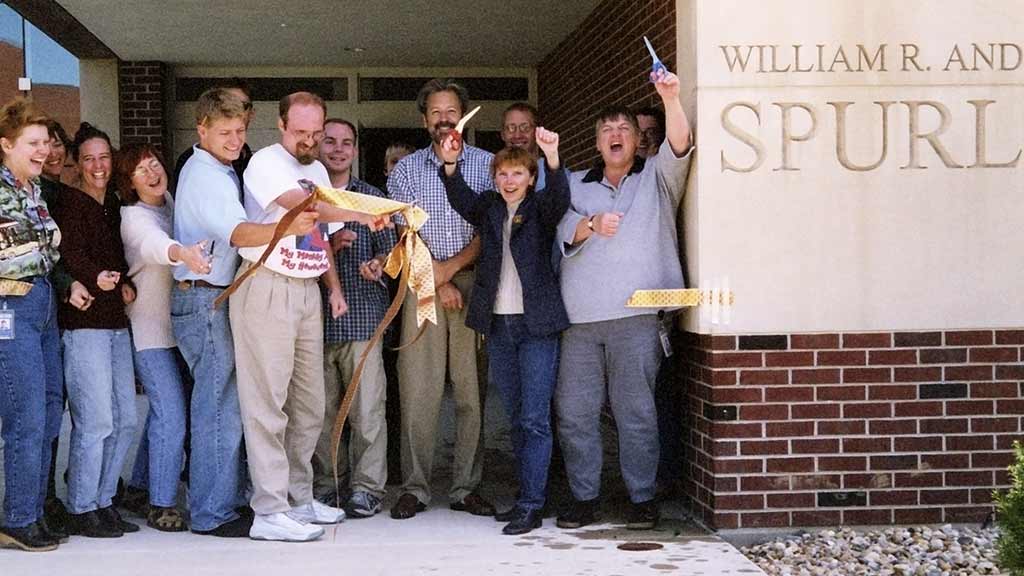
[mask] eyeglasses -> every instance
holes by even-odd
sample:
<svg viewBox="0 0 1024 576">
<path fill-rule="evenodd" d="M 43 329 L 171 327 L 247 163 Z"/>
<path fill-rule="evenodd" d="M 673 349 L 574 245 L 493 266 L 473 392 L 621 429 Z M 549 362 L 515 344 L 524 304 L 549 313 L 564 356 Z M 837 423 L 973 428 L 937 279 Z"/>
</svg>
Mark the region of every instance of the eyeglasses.
<svg viewBox="0 0 1024 576">
<path fill-rule="evenodd" d="M 519 124 L 508 124 L 504 125 L 503 129 L 507 132 L 515 134 L 516 133 L 527 133 L 532 130 L 533 130 L 534 126 L 529 123 L 523 123 Z"/>
<path fill-rule="evenodd" d="M 319 142 L 323 139 L 325 135 L 324 130 L 313 132 L 302 130 L 289 130 L 287 131 L 300 141 L 312 140 L 315 144 Z"/>
<path fill-rule="evenodd" d="M 140 176 L 142 177 L 147 176 L 161 172 L 163 168 L 159 161 L 155 159 L 153 159 L 145 165 L 140 165 L 132 172 L 132 176 Z"/>
</svg>

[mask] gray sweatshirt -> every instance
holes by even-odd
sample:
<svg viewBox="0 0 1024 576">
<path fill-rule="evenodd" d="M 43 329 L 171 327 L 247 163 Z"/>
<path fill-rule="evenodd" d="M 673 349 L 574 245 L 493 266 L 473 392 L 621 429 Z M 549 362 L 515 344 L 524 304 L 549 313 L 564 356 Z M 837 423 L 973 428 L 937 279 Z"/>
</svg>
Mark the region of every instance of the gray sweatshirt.
<svg viewBox="0 0 1024 576">
<path fill-rule="evenodd" d="M 571 173 L 570 178 L 571 206 L 559 224 L 558 237 L 564 258 L 561 271 L 561 289 L 570 322 L 574 324 L 609 320 L 657 312 L 652 309 L 626 308 L 625 304 L 634 291 L 640 289 L 675 289 L 684 287 L 677 242 L 676 213 L 684 193 L 692 149 L 677 159 L 666 139 L 656 156 L 645 161 L 637 159 L 630 173 L 623 177 L 617 189 L 605 179 L 602 167 Z M 577 246 L 570 247 L 579 221 L 601 212 L 624 212 L 617 234 L 610 238 L 594 234 Z"/>
</svg>

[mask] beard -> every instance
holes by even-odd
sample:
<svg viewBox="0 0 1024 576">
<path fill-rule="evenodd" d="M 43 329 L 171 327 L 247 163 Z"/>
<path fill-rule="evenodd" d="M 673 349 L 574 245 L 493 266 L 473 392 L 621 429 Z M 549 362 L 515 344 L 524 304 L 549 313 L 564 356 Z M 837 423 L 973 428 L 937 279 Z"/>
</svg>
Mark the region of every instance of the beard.
<svg viewBox="0 0 1024 576">
<path fill-rule="evenodd" d="M 454 123 L 443 121 L 441 121 L 431 127 L 428 131 L 433 143 L 440 144 L 444 137 L 449 132 L 442 130 L 446 128 L 450 130 L 454 130 L 456 126 Z"/>
<path fill-rule="evenodd" d="M 298 162 L 303 165 L 309 165 L 318 159 L 318 146 L 307 146 L 303 144 L 297 145 L 295 156 Z"/>
</svg>

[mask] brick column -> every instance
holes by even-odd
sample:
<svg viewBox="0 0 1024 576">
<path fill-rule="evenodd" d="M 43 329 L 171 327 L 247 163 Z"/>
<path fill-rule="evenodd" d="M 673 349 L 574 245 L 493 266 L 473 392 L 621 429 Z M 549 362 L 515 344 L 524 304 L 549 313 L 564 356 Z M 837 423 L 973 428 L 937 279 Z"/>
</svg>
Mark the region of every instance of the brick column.
<svg viewBox="0 0 1024 576">
<path fill-rule="evenodd" d="M 1012 441 L 1023 438 L 1024 330 L 973 330 L 953 331 L 756 335 L 684 335 L 689 352 L 684 359 L 691 427 L 687 440 L 688 490 L 696 516 L 717 529 L 858 524 L 980 522 L 992 509 L 991 491 L 1008 485 L 1007 467 L 1012 460 Z"/>
<path fill-rule="evenodd" d="M 660 100 L 648 80 L 651 60 L 641 38 L 646 35 L 664 62 L 671 63 L 676 61 L 676 0 L 605 0 L 594 9 L 589 16 L 540 63 L 537 70 L 538 108 L 545 126 L 561 134 L 560 155 L 565 165 L 571 169 L 581 169 L 599 157 L 594 147 L 594 117 L 604 107 L 619 104 L 631 107 L 660 106 Z"/>
<path fill-rule="evenodd" d="M 168 68 L 165 63 L 154 61 L 120 61 L 118 67 L 119 76 L 118 80 L 120 104 L 120 141 L 122 145 L 133 143 L 148 143 L 153 145 L 164 154 L 169 149 L 168 124 L 165 115 L 165 106 L 166 96 L 169 85 Z"/>
</svg>

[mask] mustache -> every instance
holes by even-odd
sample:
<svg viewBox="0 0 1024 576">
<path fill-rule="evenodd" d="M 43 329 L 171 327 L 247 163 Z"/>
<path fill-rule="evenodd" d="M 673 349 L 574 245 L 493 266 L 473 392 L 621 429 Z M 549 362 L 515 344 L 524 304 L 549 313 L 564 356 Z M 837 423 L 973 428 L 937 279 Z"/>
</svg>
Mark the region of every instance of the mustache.
<svg viewBox="0 0 1024 576">
<path fill-rule="evenodd" d="M 434 130 L 438 130 L 444 128 L 455 129 L 456 124 L 451 122 L 445 121 L 441 121 L 434 125 Z"/>
</svg>

